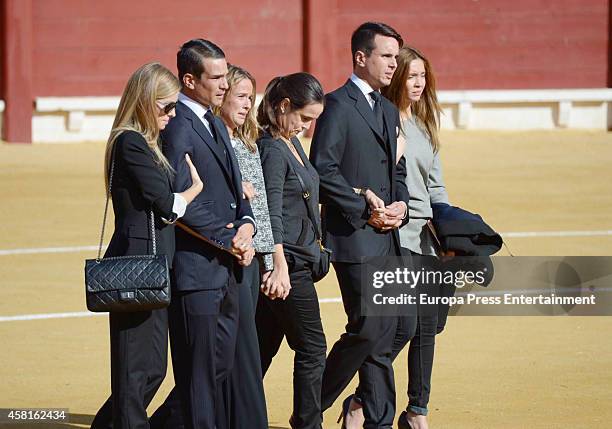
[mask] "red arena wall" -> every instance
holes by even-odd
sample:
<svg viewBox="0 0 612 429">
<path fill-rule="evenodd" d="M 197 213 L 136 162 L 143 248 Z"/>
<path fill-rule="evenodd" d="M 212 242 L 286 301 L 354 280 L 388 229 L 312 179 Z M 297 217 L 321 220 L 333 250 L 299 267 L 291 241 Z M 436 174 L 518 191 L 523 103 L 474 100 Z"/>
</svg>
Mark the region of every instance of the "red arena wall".
<svg viewBox="0 0 612 429">
<path fill-rule="evenodd" d="M 386 22 L 396 28 L 408 43 L 420 49 L 429 57 L 436 72 L 439 89 L 503 89 L 598 88 L 607 87 L 610 79 L 610 0 L 433 0 L 428 2 L 352 0 L 271 0 L 247 2 L 235 0 L 216 1 L 184 0 L 179 5 L 165 0 L 134 2 L 122 0 L 89 1 L 73 0 L 1 0 L 0 97 L 6 102 L 2 136 L 9 141 L 29 141 L 29 133 L 23 119 L 31 115 L 35 97 L 119 95 L 130 73 L 141 64 L 156 59 L 175 71 L 175 53 L 181 43 L 193 37 L 203 37 L 214 41 L 224 49 L 229 61 L 247 68 L 258 79 L 258 91 L 262 92 L 267 82 L 276 75 L 305 70 L 316 74 L 328 92 L 342 84 L 351 72 L 350 35 L 359 24 L 369 20 Z M 22 89 L 9 91 L 25 79 L 31 82 Z M 14 53 L 18 53 L 18 67 L 13 67 Z M 19 114 L 6 113 L 11 109 Z"/>
<path fill-rule="evenodd" d="M 432 62 L 441 89 L 518 89 L 606 87 L 608 76 L 609 0 L 466 0 L 446 1 L 441 0 L 425 2 L 376 1 L 378 12 L 374 17 L 391 25 L 401 33 L 406 43 L 420 49 Z M 336 68 L 334 78 L 337 83 L 350 71 L 350 45 L 347 41 L 352 30 L 362 22 L 372 18 L 372 2 L 365 0 L 338 0 L 337 5 L 336 23 L 340 37 L 334 42 L 343 66 Z"/>
<path fill-rule="evenodd" d="M 608 0 L 498 0 L 476 1 L 471 0 L 422 2 L 388 1 L 373 2 L 369 0 L 339 0 L 323 2 L 326 7 L 313 20 L 333 20 L 336 28 L 324 42 L 335 48 L 330 57 L 319 55 L 320 45 L 310 51 L 317 62 L 334 61 L 333 76 L 323 76 L 327 89 L 342 83 L 350 72 L 350 35 L 359 24 L 370 19 L 389 23 L 401 33 L 408 44 L 416 46 L 430 57 L 442 89 L 560 88 L 607 87 L 608 45 Z M 229 1 L 219 2 L 184 1 L 179 8 L 174 3 L 158 0 L 149 1 L 145 9 L 140 2 L 111 1 L 87 2 L 75 0 L 37 0 L 33 4 L 33 89 L 36 96 L 95 95 L 119 95 L 128 74 L 144 62 L 158 60 L 175 70 L 175 52 L 182 42 L 194 37 L 203 37 L 217 42 L 225 51 L 229 60 L 248 68 L 258 79 L 261 89 L 275 75 L 302 70 L 303 66 L 303 2 L 275 0 L 250 2 Z"/>
<path fill-rule="evenodd" d="M 300 69 L 302 62 L 301 41 L 302 30 L 301 1 L 268 0 L 262 5 L 256 2 L 222 1 L 184 1 L 179 4 L 160 0 L 141 2 L 118 0 L 100 2 L 73 0 L 34 0 L 33 25 L 34 92 L 36 96 L 97 95 L 119 95 L 130 73 L 145 62 L 159 61 L 174 71 L 176 70 L 176 53 L 180 45 L 191 38 L 202 37 L 213 41 L 223 48 L 229 60 L 252 70 L 261 82 L 266 82 L 276 75 Z"/>
</svg>

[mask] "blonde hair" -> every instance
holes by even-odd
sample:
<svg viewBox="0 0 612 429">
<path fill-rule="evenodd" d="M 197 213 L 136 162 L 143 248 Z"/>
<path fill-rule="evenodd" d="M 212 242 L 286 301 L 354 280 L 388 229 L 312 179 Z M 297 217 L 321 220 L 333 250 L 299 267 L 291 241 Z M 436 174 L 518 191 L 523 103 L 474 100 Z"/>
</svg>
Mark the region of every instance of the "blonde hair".
<svg viewBox="0 0 612 429">
<path fill-rule="evenodd" d="M 122 95 L 107 143 L 105 155 L 105 180 L 106 188 L 108 192 L 110 165 L 115 143 L 119 135 L 125 131 L 135 131 L 143 136 L 161 168 L 168 172 L 172 172 L 172 168 L 162 152 L 159 137 L 159 131 L 157 120 L 159 113 L 159 108 L 156 101 L 175 95 L 180 89 L 180 83 L 173 73 L 159 63 L 153 62 L 144 65 L 137 69 L 129 79 Z"/>
<path fill-rule="evenodd" d="M 434 74 L 431 65 L 425 56 L 414 47 L 405 46 L 400 49 L 397 61 L 397 68 L 389 85 L 381 90 L 383 95 L 395 104 L 398 109 L 402 112 L 406 111 L 411 105 L 412 113 L 418 120 L 419 125 L 424 127 L 429 137 L 434 152 L 438 151 L 440 146 L 439 137 L 440 115 L 442 110 L 439 104 L 436 93 L 436 84 Z M 426 82 L 424 90 L 420 100 L 412 103 L 409 99 L 406 83 L 409 77 L 410 62 L 418 59 L 422 60 L 425 67 L 425 78 Z"/>
<path fill-rule="evenodd" d="M 235 131 L 236 136 L 243 142 L 249 151 L 255 153 L 257 150 L 256 140 L 258 136 L 258 126 L 255 114 L 256 90 L 256 82 L 253 76 L 247 71 L 241 67 L 230 64 L 228 66 L 228 73 L 226 76 L 229 88 L 225 93 L 223 101 L 225 103 L 227 97 L 233 87 L 246 78 L 251 82 L 253 87 L 251 96 L 252 98 L 251 107 L 246 117 L 244 124 L 238 127 Z M 214 113 L 219 116 L 221 115 L 222 106 L 215 106 Z"/>
</svg>

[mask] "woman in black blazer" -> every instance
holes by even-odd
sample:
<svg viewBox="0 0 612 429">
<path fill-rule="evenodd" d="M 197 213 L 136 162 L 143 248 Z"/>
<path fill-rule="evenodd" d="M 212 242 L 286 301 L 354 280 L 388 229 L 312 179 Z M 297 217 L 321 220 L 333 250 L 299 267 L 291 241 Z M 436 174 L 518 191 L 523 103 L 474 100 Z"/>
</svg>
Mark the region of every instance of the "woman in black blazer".
<svg viewBox="0 0 612 429">
<path fill-rule="evenodd" d="M 105 164 L 106 189 L 112 172 L 111 194 L 115 218 L 115 229 L 105 257 L 145 254 L 152 253 L 150 211 L 154 217 L 154 227 L 158 253 L 166 255 L 170 267 L 174 252 L 174 222 L 184 214 L 186 207 L 202 189 L 203 185 L 194 166 L 188 158 L 193 185 L 182 193 L 173 193 L 171 182 L 172 171 L 160 148 L 159 133 L 173 116 L 180 86 L 176 77 L 159 63 L 148 63 L 136 70 L 129 80 L 121 98 L 106 149 Z M 98 412 L 92 424 L 92 428 L 148 428 L 146 408 L 164 379 L 167 365 L 167 317 L 165 309 L 129 313 L 111 312 L 109 316 L 111 352 L 111 396 Z"/>
<path fill-rule="evenodd" d="M 257 306 L 256 319 L 263 373 L 265 374 L 284 337 L 295 353 L 293 379 L 294 398 L 293 411 L 290 421 L 291 428 L 321 428 L 321 382 L 325 364 L 326 344 L 320 316 L 318 298 L 312 277 L 312 266 L 319 261 L 320 250 L 315 233 L 315 226 L 309 216 L 301 185 L 296 173 L 300 175 L 311 196 L 312 211 L 318 213 L 318 196 L 319 180 L 317 172 L 310 163 L 296 135 L 309 127 L 312 121 L 320 115 L 324 106 L 324 95 L 320 83 L 312 76 L 306 73 L 297 73 L 273 79 L 268 85 L 258 111 L 258 121 L 263 130 L 257 142 L 260 151 L 274 244 L 273 271 L 264 274 L 264 282 Z"/>
</svg>

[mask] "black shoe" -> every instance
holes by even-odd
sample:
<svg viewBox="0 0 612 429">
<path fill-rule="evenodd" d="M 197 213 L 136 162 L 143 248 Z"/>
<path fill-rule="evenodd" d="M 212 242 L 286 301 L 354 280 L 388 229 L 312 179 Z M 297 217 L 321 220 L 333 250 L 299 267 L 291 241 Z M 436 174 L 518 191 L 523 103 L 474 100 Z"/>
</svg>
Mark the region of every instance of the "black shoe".
<svg viewBox="0 0 612 429">
<path fill-rule="evenodd" d="M 345 398 L 342 404 L 342 408 L 341 413 L 337 421 L 337 423 L 343 422 L 342 423 L 341 429 L 346 429 L 346 415 L 348 414 L 350 407 L 351 402 L 353 399 L 354 395 L 350 395 L 346 398 Z"/>
<path fill-rule="evenodd" d="M 399 429 L 412 429 L 412 427 L 408 421 L 407 418 L 407 412 L 403 411 L 400 415 L 397 422 L 398 426 Z"/>
</svg>

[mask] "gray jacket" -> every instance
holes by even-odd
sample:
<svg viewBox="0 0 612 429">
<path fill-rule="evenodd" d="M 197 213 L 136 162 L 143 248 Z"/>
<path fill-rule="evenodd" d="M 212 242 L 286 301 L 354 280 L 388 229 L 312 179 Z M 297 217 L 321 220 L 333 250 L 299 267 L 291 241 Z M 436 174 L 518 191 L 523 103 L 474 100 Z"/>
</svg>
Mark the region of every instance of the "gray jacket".
<svg viewBox="0 0 612 429">
<path fill-rule="evenodd" d="M 416 253 L 426 255 L 436 255 L 436 247 L 434 239 L 427 226 L 427 220 L 432 219 L 432 203 L 449 203 L 446 189 L 443 178 L 439 153 L 434 153 L 427 131 L 416 123 L 413 117 L 402 122 L 402 132 L 406 140 L 405 153 L 407 175 L 406 182 L 410 196 L 409 205 L 409 223 L 400 229 L 400 241 L 402 246 Z"/>
</svg>

